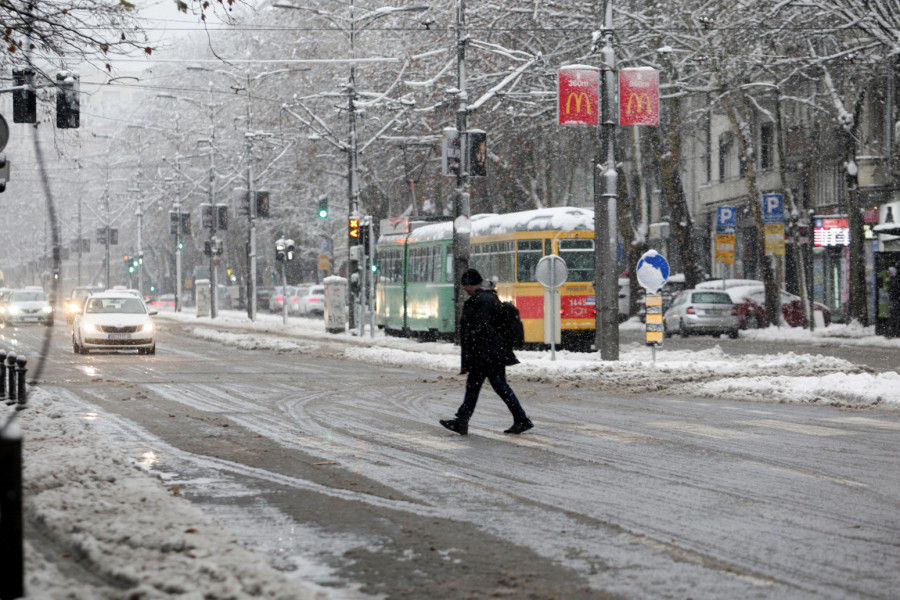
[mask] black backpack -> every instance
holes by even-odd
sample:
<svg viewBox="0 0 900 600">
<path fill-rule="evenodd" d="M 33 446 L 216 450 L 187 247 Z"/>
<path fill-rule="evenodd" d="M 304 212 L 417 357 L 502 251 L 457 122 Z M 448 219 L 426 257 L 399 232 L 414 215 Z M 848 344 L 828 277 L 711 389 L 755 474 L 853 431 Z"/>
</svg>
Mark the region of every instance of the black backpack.
<svg viewBox="0 0 900 600">
<path fill-rule="evenodd" d="M 500 333 L 504 340 L 511 349 L 520 349 L 524 347 L 524 329 L 518 308 L 511 302 L 507 301 L 502 302 L 502 323 L 500 329 Z"/>
</svg>

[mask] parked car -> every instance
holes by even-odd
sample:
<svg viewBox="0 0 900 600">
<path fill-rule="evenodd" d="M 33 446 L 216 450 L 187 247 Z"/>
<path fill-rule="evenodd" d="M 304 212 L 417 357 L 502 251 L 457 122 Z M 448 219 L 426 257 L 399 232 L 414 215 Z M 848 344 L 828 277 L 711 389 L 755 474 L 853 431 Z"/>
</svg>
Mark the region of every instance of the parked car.
<svg viewBox="0 0 900 600">
<path fill-rule="evenodd" d="M 155 354 L 155 329 L 152 316 L 158 313 L 154 310 L 149 310 L 143 300 L 129 293 L 113 292 L 95 293 L 87 298 L 82 313 L 77 314 L 74 321 L 72 337 L 73 351 L 78 354 L 87 354 L 92 350 L 137 350 L 139 354 Z"/>
<path fill-rule="evenodd" d="M 176 304 L 176 299 L 175 294 L 162 294 L 151 302 L 151 306 L 158 308 L 170 309 L 174 309 Z"/>
<path fill-rule="evenodd" d="M 257 310 L 262 310 L 268 308 L 269 306 L 271 296 L 275 294 L 275 288 L 271 287 L 256 287 L 257 306 Z"/>
<path fill-rule="evenodd" d="M 736 306 L 741 329 L 753 329 L 766 327 L 765 292 L 764 284 L 759 281 L 752 285 L 746 285 L 728 288 L 724 291 L 729 294 Z M 790 327 L 797 327 L 802 325 L 803 317 L 803 310 L 801 298 L 780 289 L 783 320 Z M 830 310 L 823 304 L 814 301 L 813 305 L 815 310 L 820 312 L 825 326 L 830 325 L 831 319 Z"/>
<path fill-rule="evenodd" d="M 46 293 L 39 288 L 13 289 L 8 295 L 5 302 L 0 307 L 0 321 L 11 324 L 18 323 L 41 323 L 48 326 L 53 326 L 54 314 L 52 305 Z"/>
<path fill-rule="evenodd" d="M 324 316 L 325 294 L 324 285 L 314 285 L 309 287 L 305 294 L 299 296 L 300 314 L 307 316 Z"/>
<path fill-rule="evenodd" d="M 299 288 L 295 286 L 286 286 L 285 288 L 275 287 L 275 293 L 270 297 L 269 304 L 269 310 L 273 312 L 283 312 L 286 298 L 289 313 L 300 313 L 299 296 L 306 293 L 306 288 Z"/>
<path fill-rule="evenodd" d="M 726 292 L 719 290 L 691 289 L 683 291 L 676 297 L 671 306 L 664 314 L 664 337 L 670 337 L 676 331 L 683 337 L 694 334 L 708 334 L 718 337 L 725 333 L 732 338 L 738 338 L 739 321 L 734 303 Z"/>
<path fill-rule="evenodd" d="M 66 299 L 64 305 L 66 313 L 66 320 L 67 324 L 71 324 L 76 314 L 80 313 L 83 309 L 84 303 L 87 297 L 93 294 L 104 290 L 99 286 L 79 286 L 74 288 Z"/>
</svg>

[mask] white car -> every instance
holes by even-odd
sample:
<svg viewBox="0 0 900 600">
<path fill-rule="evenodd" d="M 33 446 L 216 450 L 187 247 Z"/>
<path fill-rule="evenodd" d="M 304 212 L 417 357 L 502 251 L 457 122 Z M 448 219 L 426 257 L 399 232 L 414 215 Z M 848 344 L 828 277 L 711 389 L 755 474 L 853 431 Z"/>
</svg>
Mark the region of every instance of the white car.
<svg viewBox="0 0 900 600">
<path fill-rule="evenodd" d="M 76 315 L 73 324 L 72 342 L 74 353 L 88 354 L 90 350 L 127 350 L 136 349 L 139 354 L 155 354 L 155 327 L 152 318 L 158 312 L 149 310 L 142 300 L 127 292 L 105 292 L 91 295 L 86 301 L 82 312 Z"/>
<path fill-rule="evenodd" d="M 299 295 L 300 314 L 307 316 L 311 316 L 316 315 L 320 316 L 324 315 L 325 299 L 325 294 L 324 285 L 314 285 L 307 289 L 305 294 Z"/>
<path fill-rule="evenodd" d="M 48 326 L 53 326 L 54 314 L 53 308 L 46 294 L 39 288 L 14 289 L 6 295 L 3 303 L 0 307 L 0 321 L 7 323 L 41 323 Z"/>
</svg>

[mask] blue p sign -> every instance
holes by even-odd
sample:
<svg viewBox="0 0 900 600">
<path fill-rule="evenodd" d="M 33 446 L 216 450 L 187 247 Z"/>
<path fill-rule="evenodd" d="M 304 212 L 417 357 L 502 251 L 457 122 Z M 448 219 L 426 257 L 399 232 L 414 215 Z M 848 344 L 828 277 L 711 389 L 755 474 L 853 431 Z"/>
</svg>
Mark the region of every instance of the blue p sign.
<svg viewBox="0 0 900 600">
<path fill-rule="evenodd" d="M 763 212 L 765 224 L 782 224 L 784 207 L 782 194 L 765 194 L 763 197 Z"/>
<path fill-rule="evenodd" d="M 736 208 L 731 206 L 721 206 L 717 208 L 716 233 L 723 234 L 731 234 L 735 233 L 736 228 L 737 212 Z"/>
</svg>

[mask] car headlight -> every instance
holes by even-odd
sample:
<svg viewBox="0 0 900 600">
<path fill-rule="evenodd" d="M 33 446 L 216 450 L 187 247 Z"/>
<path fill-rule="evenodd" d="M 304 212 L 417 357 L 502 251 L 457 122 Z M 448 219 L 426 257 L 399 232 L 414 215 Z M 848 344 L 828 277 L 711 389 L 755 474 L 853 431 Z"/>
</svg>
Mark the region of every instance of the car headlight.
<svg viewBox="0 0 900 600">
<path fill-rule="evenodd" d="M 98 328 L 94 323 L 90 322 L 83 322 L 82 325 L 83 331 L 86 333 L 98 333 Z"/>
<path fill-rule="evenodd" d="M 18 306 L 12 306 L 8 308 L 8 310 L 9 314 L 14 315 L 18 314 L 22 311 L 21 310 Z"/>
<path fill-rule="evenodd" d="M 142 331 L 146 333 L 152 333 L 153 329 L 153 323 L 152 321 L 148 321 L 142 326 Z"/>
<path fill-rule="evenodd" d="M 53 309 L 52 306 L 48 306 L 50 305 L 43 307 L 43 309 L 42 309 L 44 313 L 52 313 Z"/>
</svg>

